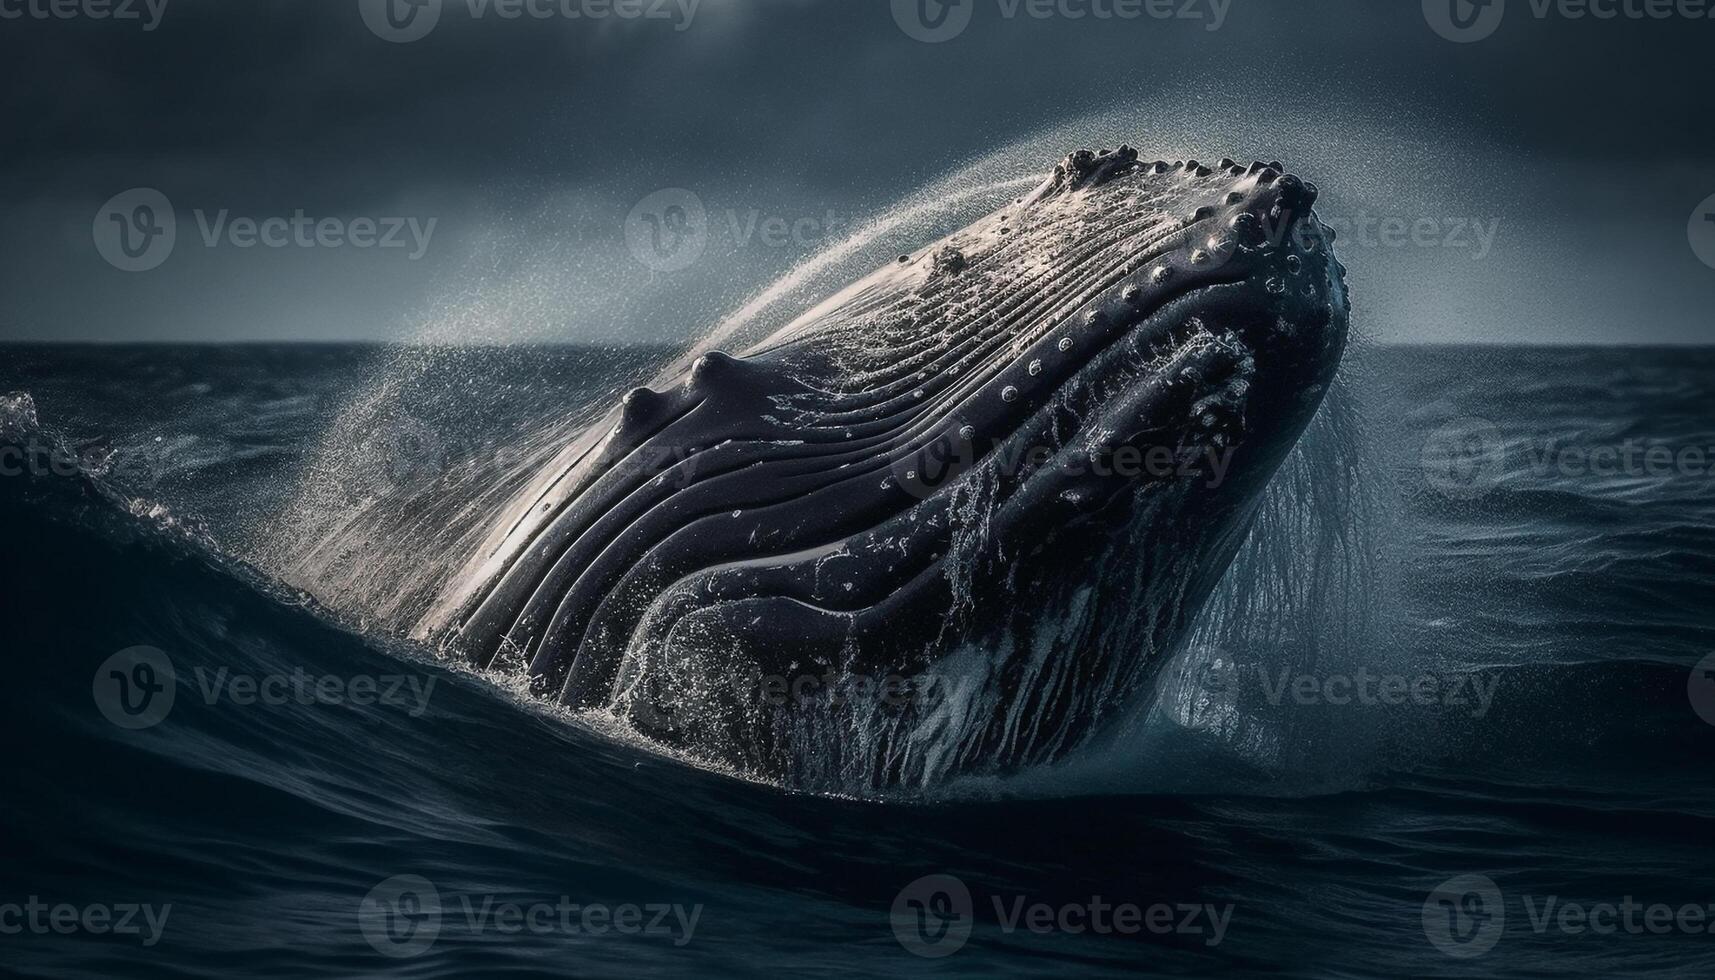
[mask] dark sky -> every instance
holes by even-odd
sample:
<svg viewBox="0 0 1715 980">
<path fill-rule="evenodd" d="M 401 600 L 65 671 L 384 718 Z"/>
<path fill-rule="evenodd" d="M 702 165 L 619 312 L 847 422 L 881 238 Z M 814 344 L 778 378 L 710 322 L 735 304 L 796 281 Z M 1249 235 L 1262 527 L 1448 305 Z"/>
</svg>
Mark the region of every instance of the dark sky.
<svg viewBox="0 0 1715 980">
<path fill-rule="evenodd" d="M 1715 260 L 1715 221 L 1697 222 L 1715 188 L 1715 102 L 1708 83 L 1715 19 L 1573 18 L 1546 0 L 1510 0 L 1493 35 L 1457 44 L 1435 31 L 1436 9 L 1460 0 L 1245 0 L 1148 0 L 1171 17 L 1067 17 L 1067 13 L 1148 10 L 1140 0 L 1054 0 L 1038 18 L 1029 0 L 900 0 L 902 18 L 970 17 L 956 38 L 927 44 L 903 28 L 890 0 L 700 0 L 617 0 L 658 7 L 662 18 L 619 18 L 611 0 L 531 0 L 546 17 L 501 17 L 517 0 L 446 0 L 425 37 L 395 44 L 366 27 L 362 0 L 169 0 L 154 21 L 143 0 L 86 0 L 133 6 L 142 20 L 35 15 L 85 0 L 0 0 L 0 38 L 4 147 L 0 152 L 0 339 L 203 340 L 414 338 L 449 340 L 665 340 L 700 333 L 788 269 L 912 197 L 931 203 L 952 188 L 1040 171 L 1075 146 L 1128 140 L 1150 155 L 1279 159 L 1324 186 L 1323 215 L 1340 226 L 1361 328 L 1383 341 L 1714 342 Z M 650 232 L 679 230 L 671 203 L 702 205 L 701 254 L 685 268 L 638 259 Z M 934 213 L 881 237 L 876 249 L 910 249 L 954 218 Z M 310 229 L 247 248 L 246 223 L 301 213 Z M 393 219 L 436 222 L 421 250 L 405 225 L 398 247 L 356 247 Z M 135 188 L 158 190 L 177 225 L 171 249 L 161 259 L 160 213 L 137 215 Z M 146 271 L 125 271 L 108 261 L 123 233 L 143 254 Z M 852 275 L 873 258 L 864 251 L 830 273 Z"/>
</svg>

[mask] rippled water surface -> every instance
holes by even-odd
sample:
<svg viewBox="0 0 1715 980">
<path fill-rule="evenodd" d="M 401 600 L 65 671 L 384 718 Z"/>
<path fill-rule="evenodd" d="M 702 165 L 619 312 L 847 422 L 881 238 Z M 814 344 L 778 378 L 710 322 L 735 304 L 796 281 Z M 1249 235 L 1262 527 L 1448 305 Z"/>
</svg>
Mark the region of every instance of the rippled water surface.
<svg viewBox="0 0 1715 980">
<path fill-rule="evenodd" d="M 279 583 L 263 558 L 337 415 L 392 352 L 374 348 L 0 348 L 0 392 L 29 392 L 39 429 L 17 399 L 0 408 L 0 443 L 69 447 L 81 464 L 0 477 L 8 682 L 0 691 L 10 757 L 0 804 L 0 943 L 8 971 L 57 976 L 857 975 L 1285 972 L 1302 976 L 1700 976 L 1715 971 L 1715 796 L 1707 770 L 1715 745 L 1715 653 L 1715 353 L 1704 350 L 1378 348 L 1353 360 L 1385 517 L 1374 536 L 1387 595 L 1372 647 L 1341 652 L 1320 676 L 1283 678 L 1246 650 L 1216 689 L 1101 764 L 1010 780 L 910 804 L 802 796 L 696 769 L 556 715 Z M 552 348 L 441 357 L 423 386 L 450 392 L 414 417 L 450 457 L 488 451 L 521 426 L 580 407 L 646 374 L 665 352 Z M 160 651 L 174 677 L 170 710 L 157 719 L 126 714 L 104 677 L 148 685 L 136 646 Z M 135 934 L 92 927 L 87 909 L 135 906 Z"/>
</svg>

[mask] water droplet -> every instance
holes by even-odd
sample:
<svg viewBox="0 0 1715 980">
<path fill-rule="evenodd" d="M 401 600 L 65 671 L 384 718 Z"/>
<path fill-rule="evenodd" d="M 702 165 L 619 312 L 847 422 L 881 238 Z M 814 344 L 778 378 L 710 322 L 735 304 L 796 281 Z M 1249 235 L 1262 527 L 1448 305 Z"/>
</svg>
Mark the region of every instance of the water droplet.
<svg viewBox="0 0 1715 980">
<path fill-rule="evenodd" d="M 1033 376 L 1039 375 L 1043 368 L 1043 363 L 1039 358 L 1030 362 L 1027 369 L 1029 374 Z"/>
<path fill-rule="evenodd" d="M 1015 401 L 1018 397 L 1018 389 L 1014 386 L 1006 386 L 1001 393 L 1002 400 L 1009 403 Z"/>
<path fill-rule="evenodd" d="M 966 424 L 962 426 L 959 431 L 959 437 L 968 442 L 975 438 L 976 432 L 974 426 Z"/>
<path fill-rule="evenodd" d="M 1266 281 L 1266 288 L 1269 293 L 1278 295 L 1284 293 L 1286 288 L 1284 280 L 1278 277 L 1272 277 Z"/>
<path fill-rule="evenodd" d="M 1158 266 L 1150 273 L 1152 281 L 1158 284 L 1164 283 L 1170 279 L 1172 275 L 1172 271 L 1170 267 L 1164 266 Z"/>
<path fill-rule="evenodd" d="M 1209 258 L 1209 253 L 1203 249 L 1197 249 L 1192 251 L 1190 257 L 1190 261 L 1194 264 L 1203 264 L 1207 262 Z"/>
<path fill-rule="evenodd" d="M 1072 350 L 1073 345 L 1073 341 L 1068 337 L 1063 337 L 1058 342 L 1057 346 L 1060 351 L 1064 352 Z"/>
<path fill-rule="evenodd" d="M 1297 275 L 1302 271 L 1303 263 L 1301 258 L 1297 255 L 1288 255 L 1285 261 L 1287 272 L 1292 275 Z"/>
<path fill-rule="evenodd" d="M 913 399 L 922 399 L 925 395 L 925 391 L 922 389 L 918 389 L 913 392 Z"/>
</svg>

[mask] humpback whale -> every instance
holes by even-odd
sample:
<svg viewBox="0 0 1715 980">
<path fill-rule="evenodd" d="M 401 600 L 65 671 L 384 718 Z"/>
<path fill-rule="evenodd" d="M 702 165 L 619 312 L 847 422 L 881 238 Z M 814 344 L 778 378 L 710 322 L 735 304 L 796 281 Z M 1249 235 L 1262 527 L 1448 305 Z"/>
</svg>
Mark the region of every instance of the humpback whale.
<svg viewBox="0 0 1715 980">
<path fill-rule="evenodd" d="M 664 383 L 631 391 L 587 437 L 568 447 L 508 511 L 426 626 L 478 666 L 526 675 L 534 693 L 577 709 L 611 713 L 650 738 L 697 757 L 799 786 L 916 786 L 967 773 L 1004 773 L 1064 756 L 1150 688 L 1246 537 L 1262 491 L 1317 410 L 1344 352 L 1350 307 L 1332 236 L 1312 212 L 1318 189 L 1276 163 L 1149 161 L 1128 146 L 1069 154 L 1033 192 L 856 282 L 737 356 L 711 350 Z"/>
</svg>

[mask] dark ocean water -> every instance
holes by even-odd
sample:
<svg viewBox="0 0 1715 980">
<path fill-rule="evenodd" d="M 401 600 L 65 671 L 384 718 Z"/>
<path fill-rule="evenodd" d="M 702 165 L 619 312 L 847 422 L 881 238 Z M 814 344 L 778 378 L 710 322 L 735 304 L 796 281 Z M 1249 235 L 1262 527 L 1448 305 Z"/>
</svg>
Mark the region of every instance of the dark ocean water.
<svg viewBox="0 0 1715 980">
<path fill-rule="evenodd" d="M 0 804 L 0 955 L 6 971 L 49 976 L 490 976 L 1264 974 L 1307 976 L 1707 976 L 1715 972 L 1715 660 L 1715 351 L 1380 348 L 1354 362 L 1385 517 L 1372 542 L 1389 574 L 1373 647 L 1342 652 L 1343 673 L 1308 678 L 1271 737 L 1181 752 L 1216 736 L 1194 725 L 1155 736 L 1152 752 L 1067 783 L 1024 778 L 953 799 L 881 803 L 793 794 L 687 766 L 526 704 L 502 688 L 438 664 L 429 653 L 326 613 L 246 559 L 301 488 L 300 473 L 345 401 L 397 355 L 376 348 L 0 348 L 0 392 L 29 392 L 41 428 L 0 406 L 0 444 L 75 449 L 78 468 L 0 458 L 0 526 L 8 681 L 0 692 L 9 759 Z M 612 354 L 560 349 L 448 357 L 440 422 L 475 443 L 640 375 L 659 352 Z M 166 656 L 176 683 L 163 685 L 154 659 L 110 659 L 141 645 Z M 254 704 L 245 683 L 273 679 L 272 696 Z"/>
</svg>

